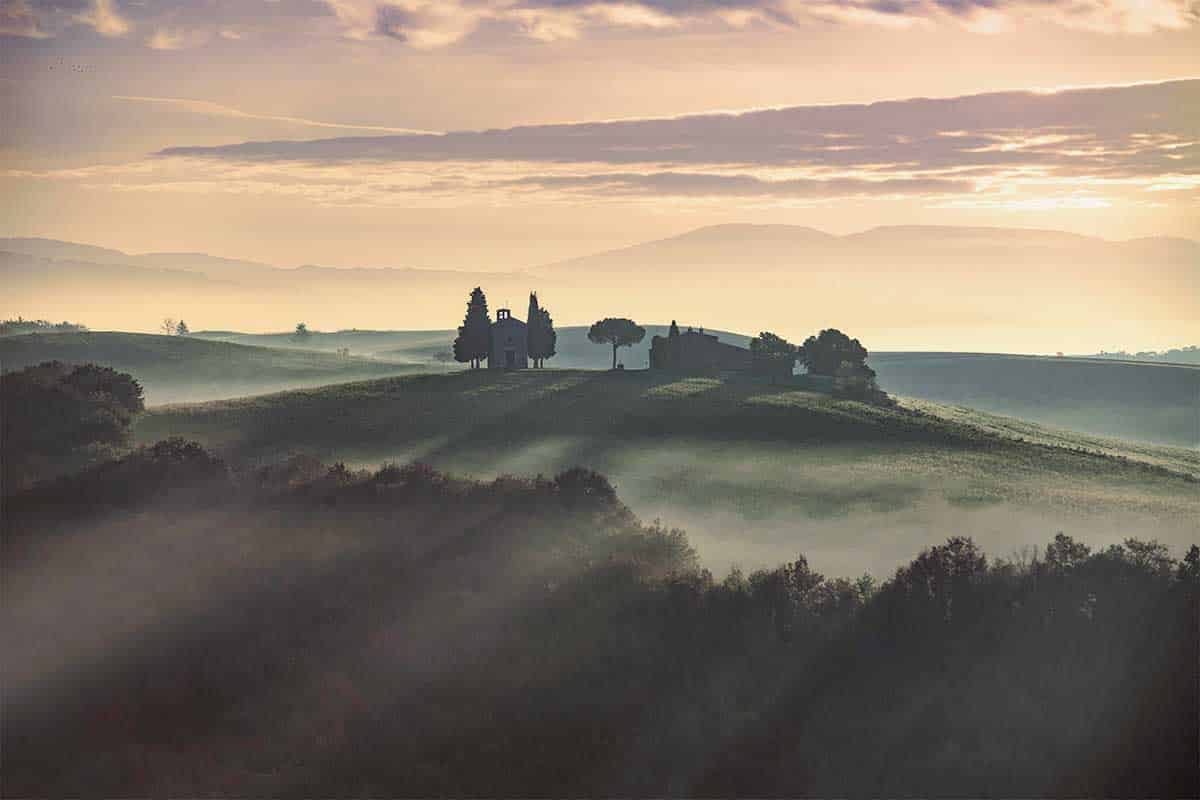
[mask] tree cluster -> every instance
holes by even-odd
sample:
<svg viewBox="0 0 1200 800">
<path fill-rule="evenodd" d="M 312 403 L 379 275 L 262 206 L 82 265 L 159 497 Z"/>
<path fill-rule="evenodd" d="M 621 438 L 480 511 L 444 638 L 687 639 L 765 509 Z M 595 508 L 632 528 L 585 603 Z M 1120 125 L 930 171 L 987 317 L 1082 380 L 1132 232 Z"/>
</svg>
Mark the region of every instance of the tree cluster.
<svg viewBox="0 0 1200 800">
<path fill-rule="evenodd" d="M 865 364 L 868 352 L 857 339 L 852 339 L 840 331 L 832 328 L 820 331 L 818 335 L 808 337 L 797 353 L 810 374 L 834 377 L 843 364 L 847 364 L 873 378 L 875 373 Z"/>
<path fill-rule="evenodd" d="M 764 331 L 750 341 L 752 371 L 756 374 L 777 377 L 784 377 L 792 375 L 797 356 L 798 347 L 776 334 Z"/>
<path fill-rule="evenodd" d="M 19 316 L 19 318 L 0 321 L 0 336 L 6 336 L 33 333 L 49 333 L 84 332 L 88 330 L 86 326 L 65 321 L 57 323 L 53 323 L 46 320 L 27 320 Z"/>
<path fill-rule="evenodd" d="M 190 335 L 190 329 L 186 322 L 181 319 L 178 321 L 171 317 L 165 317 L 160 324 L 160 329 L 163 335 L 170 336 L 174 335 L 179 336 L 185 336 Z"/>
<path fill-rule="evenodd" d="M 836 329 L 825 329 L 815 336 L 810 336 L 798 350 L 798 357 L 806 367 L 809 374 L 833 378 L 833 394 L 837 397 L 882 405 L 890 405 L 895 403 L 877 384 L 875 371 L 865 363 L 869 353 L 858 339 L 853 339 Z"/>
<path fill-rule="evenodd" d="M 71 365 L 53 361 L 5 374 L 0 382 L 0 439 L 3 443 L 3 492 L 7 494 L 25 487 L 88 448 L 124 445 L 132 418 L 144 409 L 143 389 L 131 375 L 93 364 Z"/>
</svg>

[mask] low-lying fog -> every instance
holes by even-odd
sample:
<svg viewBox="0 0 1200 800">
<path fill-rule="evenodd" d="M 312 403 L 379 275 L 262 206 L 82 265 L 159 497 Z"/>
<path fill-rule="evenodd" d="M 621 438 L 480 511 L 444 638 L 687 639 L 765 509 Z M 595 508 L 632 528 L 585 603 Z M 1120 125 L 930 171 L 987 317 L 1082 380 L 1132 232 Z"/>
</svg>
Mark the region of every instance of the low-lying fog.
<svg viewBox="0 0 1200 800">
<path fill-rule="evenodd" d="M 376 467 L 382 462 L 424 460 L 440 468 L 486 479 L 501 474 L 552 474 L 579 463 L 608 474 L 622 500 L 643 519 L 685 529 L 705 566 L 719 576 L 736 566 L 746 571 L 778 565 L 803 553 L 814 567 L 829 576 L 888 575 L 922 549 L 956 535 L 972 536 L 992 557 L 1013 557 L 1043 546 L 1061 531 L 1097 547 L 1133 538 L 1161 540 L 1179 554 L 1200 539 L 1196 494 L 1185 489 L 1175 493 L 1158 485 L 1128 485 L 1128 481 L 1057 476 L 1048 484 L 1046 474 L 1028 474 L 972 453 L 953 456 L 916 447 L 796 447 L 784 445 L 706 442 L 607 446 L 564 438 L 545 439 L 512 452 L 448 452 L 440 437 L 400 451 L 352 460 L 355 466 Z"/>
</svg>

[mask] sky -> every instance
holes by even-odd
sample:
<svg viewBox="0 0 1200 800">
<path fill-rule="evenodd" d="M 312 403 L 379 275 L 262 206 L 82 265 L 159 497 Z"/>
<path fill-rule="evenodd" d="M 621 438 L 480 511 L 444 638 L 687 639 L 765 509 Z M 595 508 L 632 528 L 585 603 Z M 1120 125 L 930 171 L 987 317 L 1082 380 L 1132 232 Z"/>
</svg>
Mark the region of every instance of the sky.
<svg viewBox="0 0 1200 800">
<path fill-rule="evenodd" d="M 283 265 L 396 266 L 481 270 L 513 270 L 727 222 L 789 223 L 842 234 L 882 225 L 929 224 L 1051 228 L 1113 239 L 1161 235 L 1200 238 L 1200 5 L 1191 0 L 251 0 L 0 0 L 0 235 L 47 236 L 132 251 L 198 251 Z"/>
</svg>

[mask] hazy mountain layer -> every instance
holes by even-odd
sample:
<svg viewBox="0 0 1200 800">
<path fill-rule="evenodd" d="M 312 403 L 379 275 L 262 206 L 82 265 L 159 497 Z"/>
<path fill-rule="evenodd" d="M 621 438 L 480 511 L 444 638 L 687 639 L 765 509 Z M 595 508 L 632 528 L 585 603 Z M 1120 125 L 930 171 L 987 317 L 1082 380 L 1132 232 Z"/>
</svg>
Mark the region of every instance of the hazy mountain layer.
<svg viewBox="0 0 1200 800">
<path fill-rule="evenodd" d="M 752 332 L 766 329 L 796 340 L 831 325 L 850 332 L 875 349 L 1025 352 L 1094 352 L 1102 349 L 1176 346 L 1200 339 L 1200 244 L 1189 240 L 1160 238 L 1113 242 L 1058 232 L 981 228 L 914 227 L 880 228 L 842 238 L 794 226 L 726 225 L 700 229 L 685 235 L 549 265 L 524 273 L 390 269 L 276 268 L 196 254 L 153 254 L 136 256 L 42 240 L 3 240 L 0 247 L 20 254 L 0 256 L 0 275 L 7 288 L 0 314 L 75 320 L 94 328 L 154 330 L 163 315 L 186 319 L 193 329 L 288 330 L 301 320 L 316 329 L 450 329 L 460 324 L 469 290 L 478 284 L 486 290 L 491 308 L 510 307 L 520 316 L 533 289 L 561 326 L 587 324 L 606 315 Z"/>
</svg>

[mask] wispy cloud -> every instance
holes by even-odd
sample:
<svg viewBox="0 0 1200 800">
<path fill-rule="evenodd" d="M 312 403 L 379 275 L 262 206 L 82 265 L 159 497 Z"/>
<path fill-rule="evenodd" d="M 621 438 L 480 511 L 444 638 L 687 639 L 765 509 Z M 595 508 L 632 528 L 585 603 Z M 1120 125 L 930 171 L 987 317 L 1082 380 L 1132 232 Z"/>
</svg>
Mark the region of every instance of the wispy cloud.
<svg viewBox="0 0 1200 800">
<path fill-rule="evenodd" d="M 167 51 L 187 49 L 203 45 L 209 38 L 209 34 L 202 30 L 190 30 L 175 28 L 159 28 L 146 38 L 146 46 L 154 50 Z"/>
<path fill-rule="evenodd" d="M 254 113 L 241 110 L 208 101 L 181 98 L 114 95 L 112 99 L 170 107 L 186 112 L 214 116 L 241 119 L 269 121 L 314 128 L 371 131 L 389 133 L 414 134 L 428 134 L 432 132 L 414 129 L 322 121 L 292 116 Z"/>
<path fill-rule="evenodd" d="M 5 35 L 39 39 L 46 38 L 50 35 L 42 26 L 40 20 L 27 0 L 0 0 L 0 35 Z"/>
<path fill-rule="evenodd" d="M 99 34 L 110 37 L 121 36 L 129 32 L 131 28 L 130 23 L 119 13 L 114 0 L 91 0 L 90 6 L 75 16 L 75 20 L 91 27 Z"/>
<path fill-rule="evenodd" d="M 1200 172 L 1200 79 L 1163 83 L 1044 92 L 1004 92 L 945 99 L 919 99 L 859 105 L 811 106 L 671 118 L 519 127 L 488 131 L 291 141 L 250 142 L 216 147 L 171 147 L 160 155 L 253 162 L 302 161 L 313 163 L 495 161 L 624 165 L 752 165 L 756 167 L 863 170 L 878 174 L 974 169 L 979 176 L 1019 170 L 1031 175 L 1112 178 Z"/>
<path fill-rule="evenodd" d="M 494 185 L 540 189 L 579 190 L 589 195 L 676 197 L 749 198 L 784 198 L 807 199 L 959 194 L 975 191 L 975 183 L 968 179 L 911 178 L 839 178 L 817 179 L 809 178 L 770 180 L 744 174 L 723 174 L 681 172 L 619 173 L 572 175 L 529 176 L 500 182 Z"/>
</svg>

